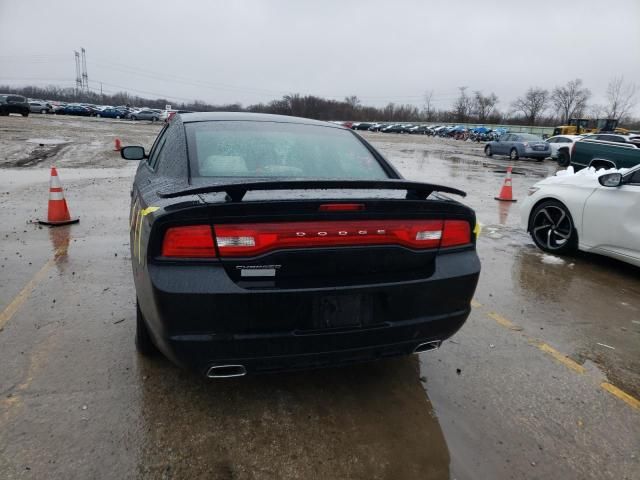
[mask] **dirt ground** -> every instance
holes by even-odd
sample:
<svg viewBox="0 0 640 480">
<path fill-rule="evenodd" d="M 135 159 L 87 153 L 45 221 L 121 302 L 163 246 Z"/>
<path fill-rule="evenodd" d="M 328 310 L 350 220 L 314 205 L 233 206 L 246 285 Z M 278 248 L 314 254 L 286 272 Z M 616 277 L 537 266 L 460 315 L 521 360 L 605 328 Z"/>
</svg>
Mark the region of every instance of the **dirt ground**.
<svg viewBox="0 0 640 480">
<path fill-rule="evenodd" d="M 16 116 L 0 117 L 0 167 L 19 167 L 50 166 L 54 163 L 59 167 L 108 167 L 121 166 L 121 160 L 117 152 L 113 152 L 115 139 L 120 139 L 123 144 L 138 144 L 151 145 L 163 124 L 158 123 L 154 124 L 148 121 L 135 121 L 50 115 L 41 115 L 33 114 L 26 118 Z"/>
</svg>

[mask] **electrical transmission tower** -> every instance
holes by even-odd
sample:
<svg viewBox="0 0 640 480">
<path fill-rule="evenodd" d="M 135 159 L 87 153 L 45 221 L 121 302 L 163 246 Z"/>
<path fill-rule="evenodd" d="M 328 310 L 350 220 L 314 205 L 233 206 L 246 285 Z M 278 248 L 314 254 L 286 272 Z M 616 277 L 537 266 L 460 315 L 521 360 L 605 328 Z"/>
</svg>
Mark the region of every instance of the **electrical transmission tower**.
<svg viewBox="0 0 640 480">
<path fill-rule="evenodd" d="M 81 50 L 82 58 L 82 86 L 86 92 L 89 88 L 88 81 L 88 76 L 86 62 L 86 52 L 84 48 L 82 46 Z"/>
<path fill-rule="evenodd" d="M 78 94 L 83 85 L 82 82 L 81 72 L 80 67 L 80 55 L 78 51 L 74 51 L 75 55 L 76 77 L 76 94 Z"/>
</svg>

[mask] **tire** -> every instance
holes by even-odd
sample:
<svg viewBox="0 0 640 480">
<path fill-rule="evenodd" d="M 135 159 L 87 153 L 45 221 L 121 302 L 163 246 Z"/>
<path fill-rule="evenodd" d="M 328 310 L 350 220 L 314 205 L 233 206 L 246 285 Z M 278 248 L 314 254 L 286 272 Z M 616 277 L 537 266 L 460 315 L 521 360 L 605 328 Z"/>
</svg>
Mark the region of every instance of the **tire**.
<svg viewBox="0 0 640 480">
<path fill-rule="evenodd" d="M 23 112 L 22 115 L 23 117 L 27 117 L 29 116 L 29 112 L 27 111 L 28 112 Z"/>
<path fill-rule="evenodd" d="M 120 119 L 121 117 L 122 116 L 116 115 L 116 119 Z"/>
<path fill-rule="evenodd" d="M 518 152 L 516 148 L 512 148 L 510 151 L 509 158 L 514 161 L 517 161 L 519 158 Z"/>
<path fill-rule="evenodd" d="M 132 116 L 131 115 L 130 120 L 136 121 L 137 119 L 137 117 L 136 116 Z"/>
<path fill-rule="evenodd" d="M 135 342 L 136 350 L 142 355 L 148 357 L 154 356 L 158 353 L 158 349 L 154 344 L 147 326 L 142 314 L 137 299 L 136 302 L 136 325 Z"/>
<path fill-rule="evenodd" d="M 565 150 L 559 150 L 557 158 L 557 162 L 559 166 L 566 167 L 570 165 L 570 157 L 569 153 Z"/>
<path fill-rule="evenodd" d="M 40 109 L 40 113 L 44 115 L 45 113 L 46 115 L 47 111 L 46 109 L 42 109 L 41 111 Z"/>
<path fill-rule="evenodd" d="M 541 158 L 540 157 L 536 158 L 536 161 L 538 162 L 542 162 L 546 159 L 545 158 Z"/>
<path fill-rule="evenodd" d="M 101 118 L 101 114 L 97 113 L 96 116 L 97 118 Z"/>
<path fill-rule="evenodd" d="M 487 157 L 491 157 L 493 154 L 492 150 L 490 145 L 487 145 L 484 150 L 485 154 Z"/>
<path fill-rule="evenodd" d="M 560 254 L 566 254 L 575 250 L 577 246 L 577 235 L 571 215 L 566 206 L 560 202 L 555 200 L 549 200 L 541 203 L 534 209 L 530 217 L 529 224 L 529 232 L 535 244 L 542 250 L 549 253 Z"/>
<path fill-rule="evenodd" d="M 153 122 L 151 123 L 154 123 L 158 121 L 159 120 L 158 117 L 152 117 L 151 121 Z"/>
</svg>

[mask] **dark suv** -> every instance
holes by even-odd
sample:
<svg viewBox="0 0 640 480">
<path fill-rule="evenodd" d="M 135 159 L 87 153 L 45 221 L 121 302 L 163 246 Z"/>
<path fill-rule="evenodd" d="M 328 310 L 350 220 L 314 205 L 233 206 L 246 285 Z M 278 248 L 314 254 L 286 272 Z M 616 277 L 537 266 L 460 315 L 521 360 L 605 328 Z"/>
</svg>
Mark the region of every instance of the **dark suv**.
<svg viewBox="0 0 640 480">
<path fill-rule="evenodd" d="M 20 114 L 25 117 L 29 116 L 30 110 L 30 106 L 25 97 L 19 95 L 7 94 L 0 94 L 0 115 L 5 116 L 11 113 L 16 113 Z"/>
</svg>

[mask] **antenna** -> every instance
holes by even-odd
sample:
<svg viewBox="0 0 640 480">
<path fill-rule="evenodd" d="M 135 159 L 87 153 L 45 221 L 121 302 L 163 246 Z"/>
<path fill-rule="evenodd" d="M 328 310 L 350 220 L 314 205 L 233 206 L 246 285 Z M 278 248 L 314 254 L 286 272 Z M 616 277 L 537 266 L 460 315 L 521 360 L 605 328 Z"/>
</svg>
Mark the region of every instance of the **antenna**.
<svg viewBox="0 0 640 480">
<path fill-rule="evenodd" d="M 78 51 L 74 51 L 75 55 L 76 77 L 76 96 L 82 87 L 82 80 L 80 66 L 80 55 Z"/>
<path fill-rule="evenodd" d="M 86 52 L 84 48 L 84 47 L 81 48 L 82 60 L 82 87 L 86 90 L 90 89 L 89 88 L 88 81 L 88 76 L 86 62 Z"/>
</svg>

